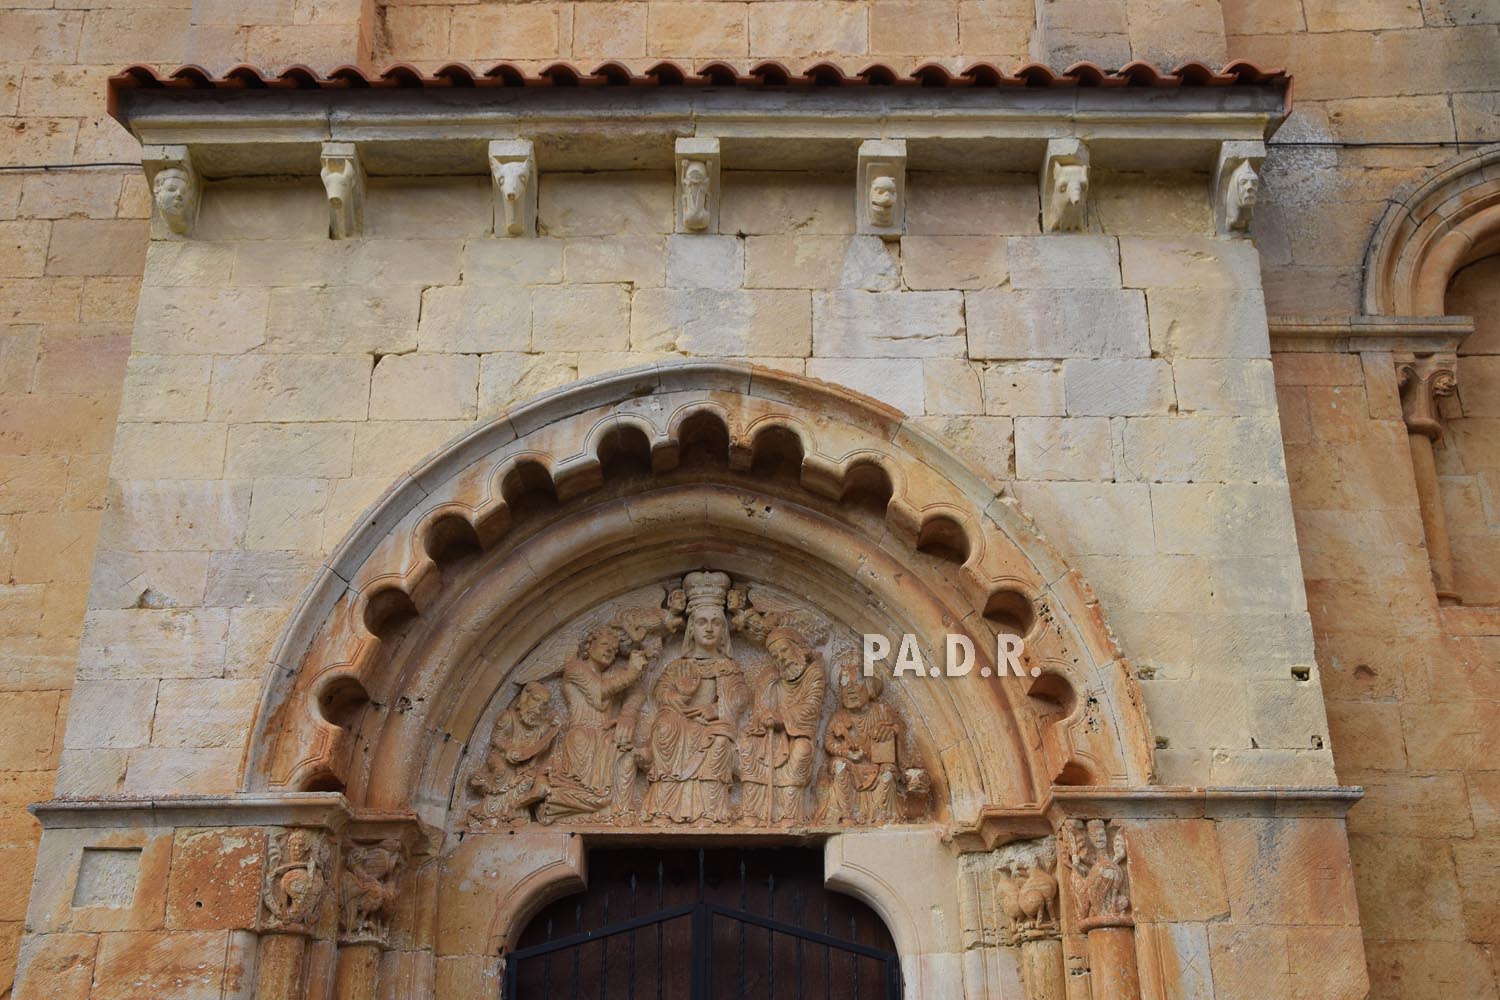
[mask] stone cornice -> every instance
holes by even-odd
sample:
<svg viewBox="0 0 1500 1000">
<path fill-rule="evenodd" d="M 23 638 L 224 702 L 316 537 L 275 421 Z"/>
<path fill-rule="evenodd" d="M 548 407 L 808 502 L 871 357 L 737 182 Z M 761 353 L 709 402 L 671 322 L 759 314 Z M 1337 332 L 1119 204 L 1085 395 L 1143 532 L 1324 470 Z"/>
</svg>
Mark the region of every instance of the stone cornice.
<svg viewBox="0 0 1500 1000">
<path fill-rule="evenodd" d="M 1274 351 L 1329 351 L 1353 353 L 1380 352 L 1420 354 L 1451 353 L 1456 350 L 1458 343 L 1474 331 L 1474 319 L 1464 316 L 1274 316 L 1267 317 Z"/>
<path fill-rule="evenodd" d="M 1096 169 L 1214 168 L 1223 142 L 1264 140 L 1286 116 L 1285 91 L 1267 84 L 1229 87 L 911 88 L 865 87 L 782 89 L 653 87 L 417 88 L 397 92 L 368 90 L 144 89 L 119 93 L 114 114 L 145 144 L 190 146 L 195 167 L 206 177 L 316 173 L 323 142 L 353 142 L 370 175 L 485 174 L 487 143 L 496 139 L 532 139 L 540 170 L 671 168 L 676 138 L 718 138 L 723 144 L 723 168 L 850 169 L 861 142 L 873 138 L 908 141 L 911 170 L 986 169 L 1025 171 L 1037 169 L 1049 138 L 1085 137 Z"/>
</svg>

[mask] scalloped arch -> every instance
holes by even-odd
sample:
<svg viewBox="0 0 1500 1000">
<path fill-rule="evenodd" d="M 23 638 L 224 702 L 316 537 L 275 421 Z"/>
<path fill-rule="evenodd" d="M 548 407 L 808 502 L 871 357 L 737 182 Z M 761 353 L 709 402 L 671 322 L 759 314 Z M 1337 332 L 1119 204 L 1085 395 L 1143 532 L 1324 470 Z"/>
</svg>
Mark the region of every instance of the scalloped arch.
<svg viewBox="0 0 1500 1000">
<path fill-rule="evenodd" d="M 391 486 L 332 553 L 295 610 L 272 655 L 245 766 L 245 791 L 339 789 L 362 808 L 412 810 L 441 823 L 468 743 L 486 706 L 510 690 L 510 672 L 543 638 L 596 602 L 648 581 L 711 563 L 736 575 L 814 595 L 852 629 L 917 633 L 931 656 L 942 649 L 942 632 L 969 634 L 987 664 L 997 636 L 1023 622 L 1039 676 L 1002 682 L 971 677 L 907 683 L 906 699 L 928 754 L 939 761 L 946 819 L 967 824 L 986 806 L 1037 803 L 1052 783 L 1136 785 L 1150 782 L 1151 739 L 1137 689 L 1088 586 L 1065 564 L 1012 501 L 895 409 L 835 386 L 744 364 L 689 362 L 642 367 L 576 383 L 524 405 L 456 439 Z M 793 436 L 802 451 L 795 475 L 756 474 L 756 449 L 770 429 Z M 616 432 L 645 437 L 650 462 L 608 477 L 601 451 Z M 549 478 L 532 486 L 551 494 L 547 503 L 516 510 L 506 485 L 523 465 Z M 684 456 L 684 428 L 711 419 L 728 454 Z M 891 490 L 881 509 L 845 500 L 879 468 Z M 372 616 L 371 607 L 392 612 L 384 628 Z"/>
<path fill-rule="evenodd" d="M 1500 252 L 1500 143 L 1460 154 L 1391 198 L 1372 235 L 1364 261 L 1363 310 L 1370 315 L 1439 316 L 1445 313 L 1444 297 L 1450 280 L 1457 270 L 1479 258 Z"/>
</svg>

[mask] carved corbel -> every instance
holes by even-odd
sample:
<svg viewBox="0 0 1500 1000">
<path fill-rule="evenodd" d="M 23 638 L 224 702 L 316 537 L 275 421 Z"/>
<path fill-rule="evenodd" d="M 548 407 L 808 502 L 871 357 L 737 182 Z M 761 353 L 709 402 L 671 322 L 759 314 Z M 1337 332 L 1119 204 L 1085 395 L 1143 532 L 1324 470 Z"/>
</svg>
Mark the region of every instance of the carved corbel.
<svg viewBox="0 0 1500 1000">
<path fill-rule="evenodd" d="M 363 232 L 365 180 L 363 165 L 354 142 L 325 142 L 322 148 L 320 174 L 329 204 L 329 234 L 332 239 L 348 239 L 359 235 Z"/>
<path fill-rule="evenodd" d="M 189 235 L 196 220 L 201 202 L 202 186 L 187 145 L 149 145 L 142 148 L 142 164 L 152 193 L 153 213 L 153 228 L 181 236 Z M 155 235 L 162 236 L 166 234 L 159 231 Z"/>
<path fill-rule="evenodd" d="M 1442 436 L 1442 427 L 1436 401 L 1440 397 L 1452 395 L 1456 389 L 1456 355 L 1443 352 L 1423 355 L 1411 354 L 1398 355 L 1395 360 L 1404 422 L 1408 431 L 1416 486 L 1435 590 L 1441 604 L 1458 604 L 1461 600 L 1454 586 L 1452 550 L 1435 462 L 1434 445 Z"/>
<path fill-rule="evenodd" d="M 905 231 L 907 146 L 905 140 L 866 140 L 859 147 L 857 170 L 858 232 L 890 239 L 899 238 Z"/>
<path fill-rule="evenodd" d="M 1074 137 L 1048 140 L 1040 176 L 1040 196 L 1043 232 L 1082 231 L 1087 229 L 1089 213 L 1089 149 L 1083 141 Z"/>
<path fill-rule="evenodd" d="M 716 138 L 678 138 L 675 147 L 676 205 L 676 231 L 682 233 L 716 233 L 719 227 L 720 182 L 721 168 L 720 140 Z"/>
<path fill-rule="evenodd" d="M 1260 172 L 1266 153 L 1265 144 L 1259 141 L 1227 141 L 1221 144 L 1213 179 L 1213 204 L 1217 230 L 1222 236 L 1248 232 L 1261 184 Z"/>
<path fill-rule="evenodd" d="M 491 140 L 488 149 L 488 159 L 494 187 L 493 226 L 495 235 L 501 237 L 535 237 L 540 184 L 535 161 L 534 143 L 530 140 Z"/>
</svg>

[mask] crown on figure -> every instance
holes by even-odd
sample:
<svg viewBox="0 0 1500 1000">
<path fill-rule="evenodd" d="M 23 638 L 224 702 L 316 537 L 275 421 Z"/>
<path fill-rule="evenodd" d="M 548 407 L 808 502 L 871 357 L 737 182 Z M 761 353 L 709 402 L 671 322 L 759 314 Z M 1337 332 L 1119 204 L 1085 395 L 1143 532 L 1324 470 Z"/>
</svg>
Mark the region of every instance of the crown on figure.
<svg viewBox="0 0 1500 1000">
<path fill-rule="evenodd" d="M 687 574 L 683 581 L 683 589 L 686 596 L 686 606 L 688 611 L 703 606 L 711 606 L 719 610 L 723 609 L 730 584 L 730 578 L 726 573 L 701 571 Z"/>
</svg>

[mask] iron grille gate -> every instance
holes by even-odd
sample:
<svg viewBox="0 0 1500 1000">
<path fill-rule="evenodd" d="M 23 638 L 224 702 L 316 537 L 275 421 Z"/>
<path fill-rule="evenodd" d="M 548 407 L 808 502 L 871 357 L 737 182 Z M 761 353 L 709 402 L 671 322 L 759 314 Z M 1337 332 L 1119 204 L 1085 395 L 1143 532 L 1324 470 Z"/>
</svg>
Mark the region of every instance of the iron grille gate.
<svg viewBox="0 0 1500 1000">
<path fill-rule="evenodd" d="M 900 1000 L 902 987 L 899 960 L 884 924 L 864 905 L 821 888 L 821 870 L 811 872 L 817 884 L 809 886 L 807 858 L 788 866 L 786 855 L 815 853 L 783 851 L 727 852 L 701 850 L 643 857 L 646 852 L 594 852 L 589 865 L 595 874 L 608 867 L 607 885 L 551 906 L 531 922 L 519 947 L 507 956 L 502 1000 L 545 1000 L 594 997 L 604 1000 L 716 1000 L 775 997 L 779 1000 Z M 696 868 L 696 887 L 681 880 L 686 861 Z M 773 855 L 780 856 L 765 875 L 755 871 Z M 676 903 L 687 889 L 692 898 Z M 614 865 L 625 860 L 628 872 Z"/>
</svg>

